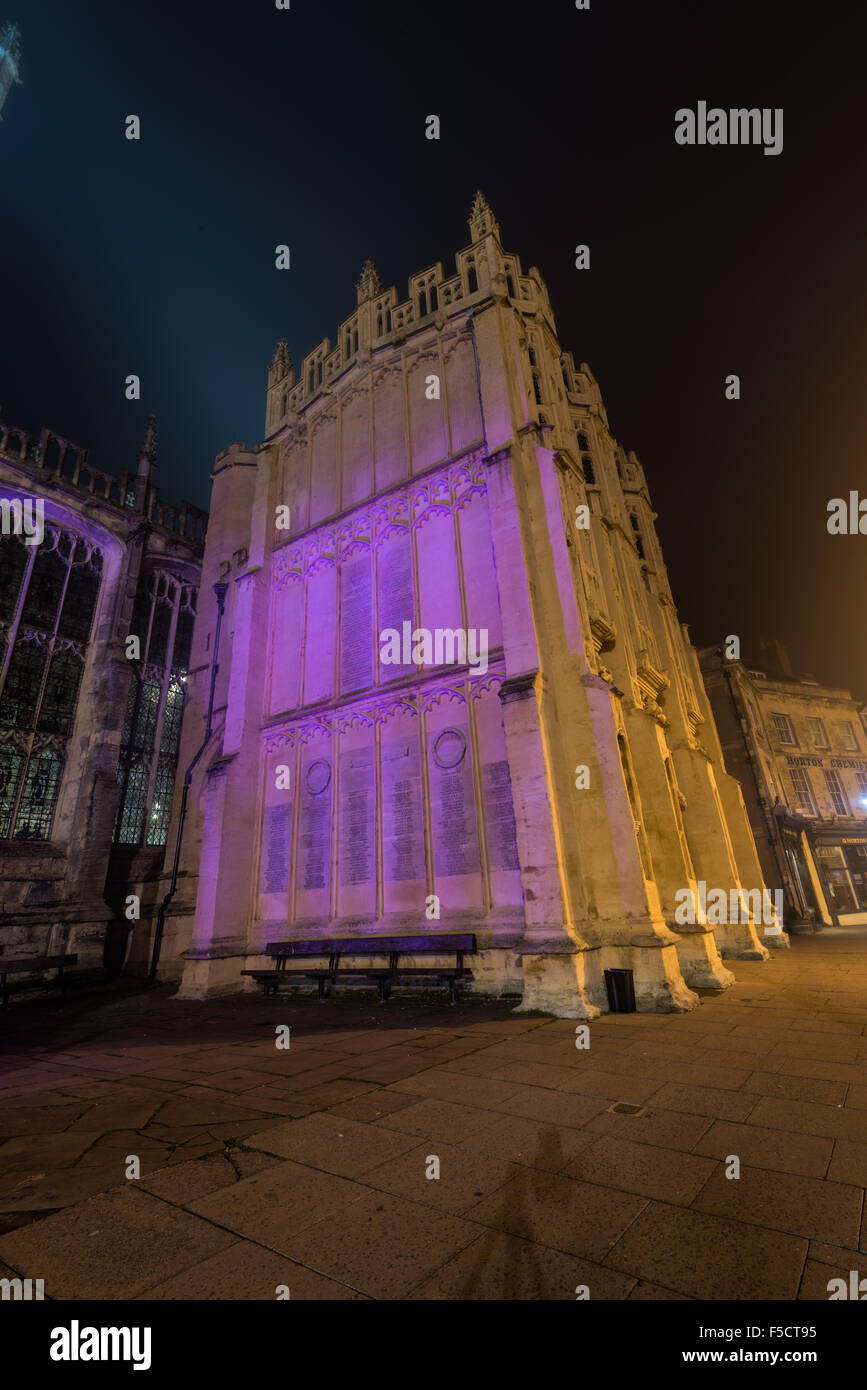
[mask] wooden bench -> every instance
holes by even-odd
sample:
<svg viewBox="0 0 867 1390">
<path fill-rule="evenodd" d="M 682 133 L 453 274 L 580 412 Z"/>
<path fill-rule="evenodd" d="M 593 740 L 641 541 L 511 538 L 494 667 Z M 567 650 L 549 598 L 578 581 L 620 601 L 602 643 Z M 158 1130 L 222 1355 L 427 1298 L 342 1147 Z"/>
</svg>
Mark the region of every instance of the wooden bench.
<svg viewBox="0 0 867 1390">
<path fill-rule="evenodd" d="M 59 972 L 55 981 L 45 982 L 47 986 L 56 985 L 60 988 L 61 998 L 64 998 L 66 981 L 63 974 L 64 968 L 77 963 L 77 954 L 20 958 L 7 958 L 0 955 L 0 991 L 4 1008 L 8 1003 L 8 995 L 15 987 L 7 984 L 7 975 L 38 972 L 55 969 Z"/>
<path fill-rule="evenodd" d="M 418 936 L 385 936 L 364 938 L 327 939 L 269 943 L 265 953 L 276 961 L 274 970 L 246 970 L 241 973 L 261 981 L 265 995 L 276 994 L 280 986 L 298 978 L 317 980 L 319 1000 L 325 999 L 339 978 L 364 978 L 377 980 L 380 1003 L 389 999 L 392 984 L 429 979 L 448 984 L 450 1004 L 456 1003 L 457 988 L 473 979 L 473 972 L 463 965 L 464 955 L 475 953 L 475 937 L 471 934 L 442 934 Z M 455 966 L 438 966 L 431 963 L 419 966 L 400 967 L 398 963 L 401 956 L 451 955 L 455 956 Z M 288 960 L 311 957 L 328 957 L 328 966 L 324 969 L 286 971 Z M 343 961 L 378 956 L 388 956 L 388 966 L 345 966 Z"/>
</svg>

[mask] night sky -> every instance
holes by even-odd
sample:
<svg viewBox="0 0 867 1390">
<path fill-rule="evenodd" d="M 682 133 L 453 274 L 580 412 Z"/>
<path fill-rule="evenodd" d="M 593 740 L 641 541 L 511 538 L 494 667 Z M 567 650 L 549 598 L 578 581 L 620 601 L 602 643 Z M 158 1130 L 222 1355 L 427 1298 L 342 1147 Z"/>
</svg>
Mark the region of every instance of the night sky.
<svg viewBox="0 0 867 1390">
<path fill-rule="evenodd" d="M 643 460 L 679 613 L 699 645 L 740 633 L 747 657 L 761 635 L 787 642 L 796 669 L 867 698 L 867 651 L 863 637 L 867 537 L 827 535 L 827 501 L 867 487 L 867 310 L 864 76 L 858 7 L 762 0 L 674 3 L 597 0 L 583 13 L 569 0 L 500 4 L 471 0 L 294 0 L 284 13 L 270 0 L 148 0 L 144 3 L 9 0 L 0 17 L 21 25 L 23 86 L 12 89 L 0 124 L 2 312 L 0 395 L 4 417 L 33 431 L 46 424 L 90 449 L 91 461 L 111 471 L 133 468 L 147 410 L 158 414 L 158 483 L 166 499 L 208 505 L 212 456 L 236 438 L 253 445 L 264 433 L 266 365 L 284 335 L 296 363 L 352 311 L 361 263 L 371 254 L 383 280 L 405 296 L 408 276 L 440 259 L 450 275 L 476 187 L 484 189 L 500 222 L 505 248 L 541 270 L 550 290 L 561 342 L 599 378 L 614 433 Z M 757 147 L 678 147 L 673 113 L 700 100 L 723 107 L 784 107 L 784 152 L 773 158 Z M 574 270 L 574 245 L 591 245 L 591 271 Z M 125 400 L 124 377 L 142 376 L 142 401 Z M 292 271 L 274 269 L 276 244 L 291 246 Z M 142 141 L 123 138 L 128 113 L 142 117 Z M 724 377 L 741 376 L 742 400 L 725 401 Z M 425 116 L 441 118 L 442 140 L 425 140 Z"/>
</svg>

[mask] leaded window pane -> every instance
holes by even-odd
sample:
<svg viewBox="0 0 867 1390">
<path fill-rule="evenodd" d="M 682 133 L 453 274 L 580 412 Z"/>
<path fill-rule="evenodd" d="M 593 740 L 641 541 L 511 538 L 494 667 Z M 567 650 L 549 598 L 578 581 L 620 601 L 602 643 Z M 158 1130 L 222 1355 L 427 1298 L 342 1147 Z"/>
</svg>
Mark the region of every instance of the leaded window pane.
<svg viewBox="0 0 867 1390">
<path fill-rule="evenodd" d="M 26 730 L 34 729 L 48 650 L 33 641 L 18 641 L 12 654 L 0 703 L 0 724 Z"/>
<path fill-rule="evenodd" d="M 117 838 L 118 843 L 136 845 L 141 841 L 145 814 L 148 780 L 147 767 L 141 759 L 137 759 L 129 767 L 126 785 L 126 790 Z"/>
<path fill-rule="evenodd" d="M 100 582 L 99 569 L 90 565 L 74 565 L 71 571 L 58 628 L 58 635 L 83 643 L 87 642 L 90 633 Z"/>
<path fill-rule="evenodd" d="M 184 672 L 188 670 L 190 661 L 194 618 L 194 613 L 183 610 L 178 614 L 173 660 L 173 665 Z"/>
<path fill-rule="evenodd" d="M 172 608 L 170 604 L 165 602 L 157 602 L 155 606 L 149 646 L 147 656 L 147 662 L 163 668 L 167 663 L 167 647 L 172 615 Z"/>
<path fill-rule="evenodd" d="M 14 831 L 14 839 L 47 840 L 50 836 L 51 825 L 59 784 L 62 763 L 60 757 L 50 749 L 44 749 L 31 755 L 28 766 Z"/>
<path fill-rule="evenodd" d="M 26 757 L 19 748 L 14 745 L 7 743 L 0 746 L 0 838 L 9 838 L 17 794 Z"/>
<path fill-rule="evenodd" d="M 83 670 L 83 661 L 71 650 L 57 650 L 52 657 L 40 710 L 37 728 L 41 732 L 57 734 L 67 737 L 71 734 L 79 687 Z"/>
<path fill-rule="evenodd" d="M 0 542 L 0 620 L 11 620 L 15 614 L 22 581 L 27 565 L 30 549 L 19 536 L 13 535 L 4 536 Z"/>
<path fill-rule="evenodd" d="M 152 846 L 163 846 L 166 842 L 171 811 L 175 769 L 175 757 L 160 754 L 154 790 L 154 800 L 147 831 L 147 845 Z"/>
<path fill-rule="evenodd" d="M 48 550 L 47 545 L 39 548 L 28 587 L 22 617 L 22 624 L 49 634 L 53 632 L 62 597 L 68 567 L 57 550 Z"/>
<path fill-rule="evenodd" d="M 177 756 L 179 744 L 184 702 L 184 685 L 173 675 L 168 688 L 161 739 L 160 756 L 167 755 Z"/>
</svg>

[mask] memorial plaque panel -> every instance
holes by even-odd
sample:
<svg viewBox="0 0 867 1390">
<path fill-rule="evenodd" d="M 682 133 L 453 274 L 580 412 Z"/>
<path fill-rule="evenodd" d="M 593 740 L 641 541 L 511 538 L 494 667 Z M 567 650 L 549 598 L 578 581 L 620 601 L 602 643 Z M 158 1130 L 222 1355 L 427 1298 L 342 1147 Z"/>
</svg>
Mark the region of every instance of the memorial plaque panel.
<svg viewBox="0 0 867 1390">
<path fill-rule="evenodd" d="M 292 819 L 292 806 L 287 794 L 287 801 L 265 807 L 262 849 L 263 863 L 261 892 L 266 895 L 287 893 L 289 883 L 290 844 Z"/>
<path fill-rule="evenodd" d="M 467 727 L 463 726 L 430 731 L 430 750 L 431 795 L 436 878 L 461 876 L 480 873 L 472 769 Z"/>
<path fill-rule="evenodd" d="M 485 818 L 490 866 L 492 870 L 516 871 L 520 869 L 517 846 L 515 821 L 508 760 L 484 763 L 482 768 Z"/>
<path fill-rule="evenodd" d="M 346 561 L 341 568 L 341 690 L 345 693 L 369 687 L 373 682 L 373 624 L 371 558 L 368 553 L 361 553 Z"/>
<path fill-rule="evenodd" d="M 408 532 L 405 537 L 395 537 L 382 546 L 378 554 L 379 606 L 379 618 L 378 651 L 382 650 L 382 632 L 391 629 L 398 633 L 401 640 L 401 654 L 403 654 L 403 623 L 410 623 L 410 634 L 415 628 L 411 541 Z M 405 664 L 380 664 L 380 681 L 392 680 L 415 671 L 417 667 L 410 661 Z M 411 652 L 411 641 L 408 645 Z"/>
<path fill-rule="evenodd" d="M 298 888 L 300 893 L 308 893 L 318 890 L 328 890 L 330 885 L 331 841 L 332 774 L 330 760 L 319 757 L 310 757 L 302 768 L 298 866 Z M 328 907 L 326 898 L 323 910 Z"/>
<path fill-rule="evenodd" d="M 420 753 L 417 728 L 412 728 L 406 737 L 384 739 L 382 751 L 383 786 L 383 871 L 386 882 L 401 883 L 425 880 L 425 857 Z"/>
<path fill-rule="evenodd" d="M 341 887 L 373 883 L 375 876 L 375 780 L 373 747 L 348 750 L 341 753 L 340 763 L 339 812 L 339 880 Z"/>
</svg>

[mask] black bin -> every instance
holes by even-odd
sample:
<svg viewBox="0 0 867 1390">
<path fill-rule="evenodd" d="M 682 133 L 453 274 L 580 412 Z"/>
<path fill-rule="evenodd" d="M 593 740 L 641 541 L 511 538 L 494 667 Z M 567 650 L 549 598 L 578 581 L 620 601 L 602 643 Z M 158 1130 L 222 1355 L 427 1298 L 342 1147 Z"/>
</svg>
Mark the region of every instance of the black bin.
<svg viewBox="0 0 867 1390">
<path fill-rule="evenodd" d="M 612 1013 L 631 1013 L 636 1011 L 634 984 L 634 971 L 627 969 L 608 969 L 604 972 L 609 1008 Z"/>
</svg>

